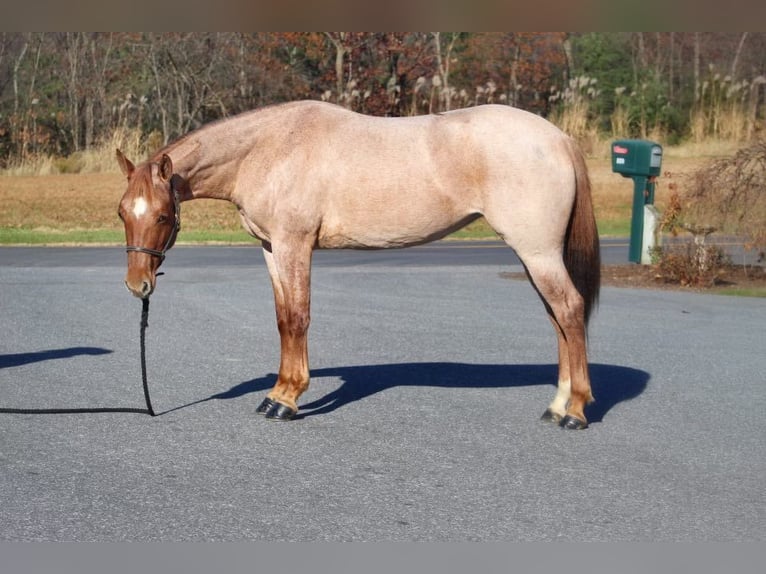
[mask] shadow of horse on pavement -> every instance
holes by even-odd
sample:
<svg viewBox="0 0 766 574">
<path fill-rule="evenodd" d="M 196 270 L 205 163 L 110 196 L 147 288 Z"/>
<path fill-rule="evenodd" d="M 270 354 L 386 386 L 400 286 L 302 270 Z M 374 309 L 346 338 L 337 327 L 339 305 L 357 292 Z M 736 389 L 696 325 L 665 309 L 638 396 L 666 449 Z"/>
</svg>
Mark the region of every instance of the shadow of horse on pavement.
<svg viewBox="0 0 766 574">
<path fill-rule="evenodd" d="M 414 386 L 452 388 L 508 388 L 538 385 L 554 385 L 557 378 L 557 364 L 496 365 L 443 362 L 424 362 L 350 366 L 315 369 L 311 371 L 311 379 L 328 378 L 339 378 L 342 382 L 341 386 L 320 398 L 301 405 L 295 420 L 329 413 L 344 406 L 390 388 L 402 386 Z M 590 422 L 600 422 L 606 413 L 618 403 L 629 400 L 641 394 L 647 386 L 650 376 L 647 372 L 633 368 L 601 364 L 590 364 L 591 384 L 596 401 L 588 407 L 588 417 Z M 235 399 L 248 394 L 270 390 L 276 382 L 276 374 L 268 375 L 241 383 L 227 390 L 191 404 L 214 400 Z"/>
</svg>

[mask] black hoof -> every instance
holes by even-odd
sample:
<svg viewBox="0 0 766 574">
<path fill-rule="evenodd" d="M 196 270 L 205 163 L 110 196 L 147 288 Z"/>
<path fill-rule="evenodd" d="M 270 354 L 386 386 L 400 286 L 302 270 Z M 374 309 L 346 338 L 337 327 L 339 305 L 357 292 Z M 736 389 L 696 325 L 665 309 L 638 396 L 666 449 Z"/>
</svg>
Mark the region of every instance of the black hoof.
<svg viewBox="0 0 766 574">
<path fill-rule="evenodd" d="M 556 413 L 549 409 L 546 410 L 541 417 L 540 420 L 547 423 L 556 423 L 556 424 L 560 423 L 562 417 Z"/>
<path fill-rule="evenodd" d="M 588 427 L 588 422 L 577 418 L 570 415 L 566 415 L 566 416 L 562 418 L 559 424 L 562 428 L 573 430 L 582 430 Z"/>
<path fill-rule="evenodd" d="M 263 401 L 257 408 L 255 412 L 260 415 L 265 415 L 273 406 L 277 404 L 275 401 L 267 397 Z"/>
<path fill-rule="evenodd" d="M 296 410 L 288 406 L 279 403 L 275 403 L 264 413 L 267 420 L 282 421 L 289 421 L 297 414 Z"/>
</svg>

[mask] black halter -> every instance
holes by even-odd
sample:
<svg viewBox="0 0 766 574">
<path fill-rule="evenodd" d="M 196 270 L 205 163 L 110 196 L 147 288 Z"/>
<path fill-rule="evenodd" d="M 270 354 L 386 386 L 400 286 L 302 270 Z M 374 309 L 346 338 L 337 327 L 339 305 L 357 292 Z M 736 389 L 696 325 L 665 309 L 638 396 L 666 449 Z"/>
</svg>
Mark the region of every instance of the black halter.
<svg viewBox="0 0 766 574">
<path fill-rule="evenodd" d="M 180 201 L 178 191 L 173 188 L 171 183 L 172 192 L 173 194 L 175 218 L 173 231 L 172 231 L 161 250 L 152 249 L 141 246 L 134 246 L 130 245 L 126 247 L 126 252 L 136 252 L 145 253 L 154 256 L 159 257 L 160 261 L 164 260 L 166 253 L 174 242 L 181 227 L 180 210 Z"/>
</svg>

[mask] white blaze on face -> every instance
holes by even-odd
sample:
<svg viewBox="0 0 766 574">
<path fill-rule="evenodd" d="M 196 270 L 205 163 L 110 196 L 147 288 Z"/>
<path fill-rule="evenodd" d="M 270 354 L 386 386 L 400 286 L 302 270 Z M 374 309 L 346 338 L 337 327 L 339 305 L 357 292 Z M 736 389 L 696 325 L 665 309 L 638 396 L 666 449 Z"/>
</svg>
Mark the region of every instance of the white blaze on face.
<svg viewBox="0 0 766 574">
<path fill-rule="evenodd" d="M 139 218 L 146 213 L 148 206 L 147 201 L 142 197 L 138 197 L 135 201 L 132 211 L 136 218 Z"/>
</svg>

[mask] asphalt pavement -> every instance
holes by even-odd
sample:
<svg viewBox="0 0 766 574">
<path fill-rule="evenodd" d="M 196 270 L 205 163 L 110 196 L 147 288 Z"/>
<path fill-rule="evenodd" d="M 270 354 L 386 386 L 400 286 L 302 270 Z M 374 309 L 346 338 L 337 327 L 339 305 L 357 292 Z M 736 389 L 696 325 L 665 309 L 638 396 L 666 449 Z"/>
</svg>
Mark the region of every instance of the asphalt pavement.
<svg viewBox="0 0 766 574">
<path fill-rule="evenodd" d="M 138 345 L 140 305 L 123 287 L 125 254 L 118 248 L 0 248 L 0 408 L 39 410 L 36 414 L 0 413 L 0 541 L 764 541 L 766 537 L 766 435 L 758 414 L 766 410 L 765 300 L 692 293 L 605 288 L 590 330 L 591 374 L 596 401 L 587 412 L 592 425 L 584 432 L 569 432 L 537 421 L 555 392 L 555 337 L 537 296 L 526 282 L 504 278 L 501 273 L 519 267 L 511 252 L 494 244 L 439 245 L 397 251 L 316 253 L 312 284 L 311 387 L 301 400 L 299 419 L 288 423 L 268 422 L 253 413 L 274 380 L 279 357 L 271 287 L 258 248 L 174 248 L 168 255 L 150 310 L 147 361 L 152 402 L 159 416 L 117 411 L 143 408 Z M 627 243 L 616 241 L 603 257 L 626 257 Z M 94 410 L 48 415 L 48 409 Z"/>
</svg>

